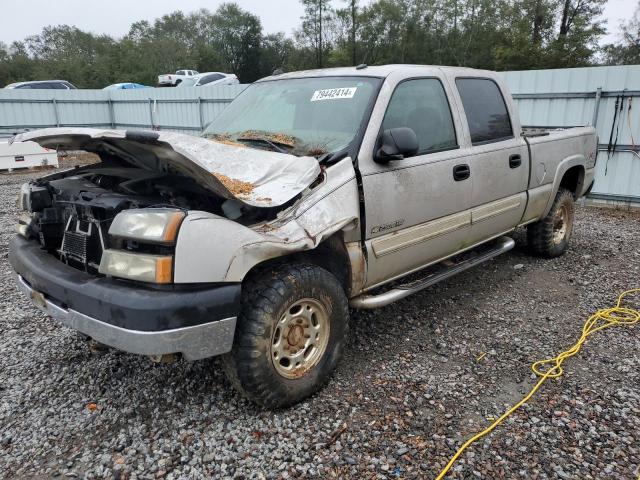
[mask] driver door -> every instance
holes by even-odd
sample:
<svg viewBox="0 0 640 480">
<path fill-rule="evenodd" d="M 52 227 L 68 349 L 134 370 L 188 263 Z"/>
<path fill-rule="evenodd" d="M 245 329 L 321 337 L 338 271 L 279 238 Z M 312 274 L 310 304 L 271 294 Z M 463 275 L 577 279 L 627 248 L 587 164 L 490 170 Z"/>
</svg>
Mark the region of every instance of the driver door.
<svg viewBox="0 0 640 480">
<path fill-rule="evenodd" d="M 386 103 L 382 91 L 371 118 L 383 118 L 377 126 L 372 121 L 366 136 L 359 158 L 365 204 L 365 241 L 368 258 L 366 287 L 370 288 L 426 266 L 454 253 L 465 246 L 470 232 L 473 177 L 465 149 L 460 149 L 462 130 L 458 115 L 452 111 L 450 87 L 437 69 L 433 69 L 435 75 L 423 78 L 415 78 L 396 82 Z M 419 152 L 413 157 L 381 163 L 375 161 L 376 140 L 371 141 L 372 135 L 377 139 L 382 131 L 398 127 L 409 127 L 415 131 L 419 144 Z M 363 151 L 367 145 L 367 136 L 374 148 Z"/>
</svg>

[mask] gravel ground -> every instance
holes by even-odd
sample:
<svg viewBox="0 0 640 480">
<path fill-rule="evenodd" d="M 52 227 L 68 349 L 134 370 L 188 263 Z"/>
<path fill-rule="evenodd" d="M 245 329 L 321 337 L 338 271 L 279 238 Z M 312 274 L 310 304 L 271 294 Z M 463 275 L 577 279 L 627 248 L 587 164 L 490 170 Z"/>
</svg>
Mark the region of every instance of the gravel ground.
<svg viewBox="0 0 640 480">
<path fill-rule="evenodd" d="M 61 476 L 95 478 L 433 478 L 463 441 L 516 401 L 535 383 L 529 367 L 533 361 L 556 353 L 576 340 L 585 317 L 596 309 L 612 305 L 619 291 L 640 285 L 640 215 L 615 211 L 579 208 L 571 250 L 560 259 L 544 260 L 526 256 L 522 232 L 517 232 L 518 245 L 514 251 L 405 300 L 374 312 L 353 312 L 352 334 L 345 356 L 333 380 L 317 396 L 287 411 L 261 411 L 234 393 L 215 360 L 159 366 L 142 357 L 116 352 L 93 354 L 77 334 L 39 313 L 15 288 L 7 256 L 7 243 L 13 232 L 16 191 L 29 174 L 0 175 L 0 406 L 0 477 L 12 478 Z M 640 328 L 613 329 L 590 340 L 581 354 L 567 362 L 565 378 L 549 382 L 530 403 L 487 438 L 472 447 L 458 462 L 449 478 L 514 478 L 636 479 L 640 464 Z"/>
</svg>

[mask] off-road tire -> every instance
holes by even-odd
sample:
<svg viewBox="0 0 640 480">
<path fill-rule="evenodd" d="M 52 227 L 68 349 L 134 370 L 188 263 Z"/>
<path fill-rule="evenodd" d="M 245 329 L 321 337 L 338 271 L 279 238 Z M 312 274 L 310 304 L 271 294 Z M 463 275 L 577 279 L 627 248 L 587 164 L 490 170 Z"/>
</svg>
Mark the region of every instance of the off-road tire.
<svg viewBox="0 0 640 480">
<path fill-rule="evenodd" d="M 238 318 L 232 351 L 222 357 L 224 368 L 230 381 L 236 389 L 249 399 L 267 408 L 281 408 L 297 403 L 319 390 L 329 379 L 342 355 L 348 332 L 349 311 L 347 298 L 338 280 L 327 270 L 311 264 L 292 264 L 277 266 L 259 273 L 245 282 L 243 288 L 241 312 Z M 278 372 L 272 358 L 272 345 L 277 326 L 290 307 L 302 298 L 319 301 L 326 310 L 329 321 L 328 339 L 324 352 L 315 365 L 298 378 L 286 378 Z"/>
<path fill-rule="evenodd" d="M 563 254 L 567 250 L 573 229 L 574 221 L 574 197 L 573 193 L 566 189 L 560 188 L 557 193 L 549 213 L 541 220 L 532 224 L 527 227 L 527 235 L 528 245 L 531 252 L 537 255 L 549 258 L 557 257 Z M 566 225 L 562 233 L 559 217 L 566 217 L 563 221 Z"/>
</svg>

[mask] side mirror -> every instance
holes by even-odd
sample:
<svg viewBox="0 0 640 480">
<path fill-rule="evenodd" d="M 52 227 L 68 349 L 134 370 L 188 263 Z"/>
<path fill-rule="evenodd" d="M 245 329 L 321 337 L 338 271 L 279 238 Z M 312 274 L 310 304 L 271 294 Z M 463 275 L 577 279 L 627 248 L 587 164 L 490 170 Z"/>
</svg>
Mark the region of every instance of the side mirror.
<svg viewBox="0 0 640 480">
<path fill-rule="evenodd" d="M 395 128 L 384 130 L 378 142 L 379 146 L 376 152 L 374 160 L 378 163 L 386 163 L 392 160 L 400 160 L 414 155 L 418 152 L 419 146 L 417 137 L 413 129 L 406 127 Z"/>
</svg>

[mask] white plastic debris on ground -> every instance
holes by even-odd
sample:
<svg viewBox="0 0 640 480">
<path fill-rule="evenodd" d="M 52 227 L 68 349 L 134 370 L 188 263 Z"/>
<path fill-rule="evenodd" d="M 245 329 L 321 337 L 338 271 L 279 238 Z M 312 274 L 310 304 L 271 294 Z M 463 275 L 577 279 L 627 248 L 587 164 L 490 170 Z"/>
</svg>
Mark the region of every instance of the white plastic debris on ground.
<svg viewBox="0 0 640 480">
<path fill-rule="evenodd" d="M 49 166 L 58 167 L 58 156 L 55 150 L 44 148 L 34 142 L 16 142 L 9 144 L 9 140 L 4 140 L 0 142 L 0 170 L 4 171 L 6 170 L 11 171 L 16 169 Z"/>
</svg>

